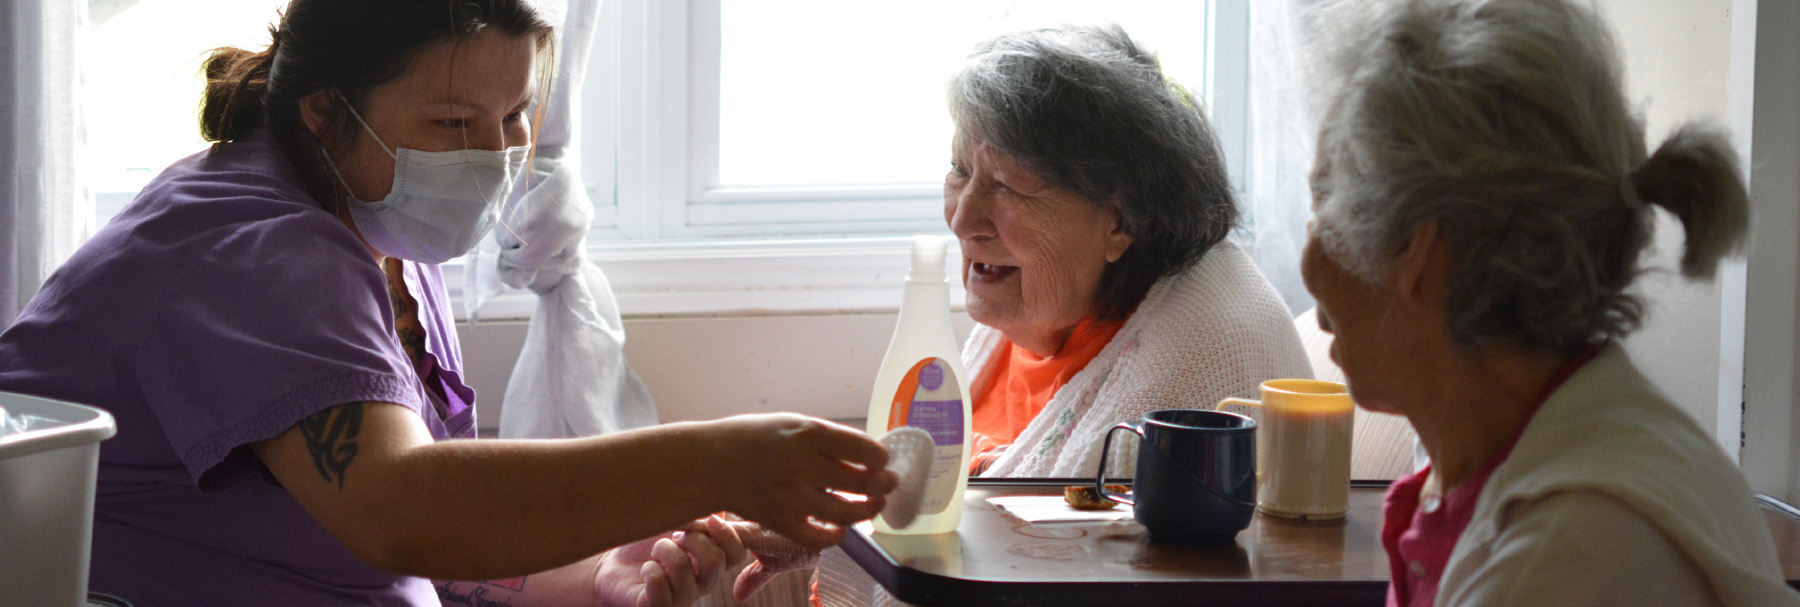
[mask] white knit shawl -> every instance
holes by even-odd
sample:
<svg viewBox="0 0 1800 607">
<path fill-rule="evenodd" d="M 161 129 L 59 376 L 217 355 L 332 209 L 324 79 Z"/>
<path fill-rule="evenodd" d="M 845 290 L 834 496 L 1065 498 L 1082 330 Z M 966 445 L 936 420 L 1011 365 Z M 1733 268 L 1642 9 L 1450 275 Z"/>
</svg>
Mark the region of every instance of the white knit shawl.
<svg viewBox="0 0 1800 607">
<path fill-rule="evenodd" d="M 1095 475 L 1105 433 L 1119 422 L 1139 420 L 1145 412 L 1162 409 L 1194 408 L 1209 409 L 1226 396 L 1256 398 L 1259 383 L 1272 378 L 1312 378 L 1311 367 L 1284 301 L 1238 246 L 1227 240 L 1216 245 L 1193 267 L 1157 282 L 1117 334 L 1096 357 L 1054 394 L 1051 400 L 984 475 L 1018 477 L 1081 477 Z M 974 370 L 973 387 L 985 386 L 992 354 L 1011 344 L 996 330 L 978 323 L 963 349 L 964 368 Z M 1136 465 L 1137 438 L 1123 432 L 1114 439 L 1115 455 L 1109 455 L 1108 475 L 1129 476 Z"/>
</svg>

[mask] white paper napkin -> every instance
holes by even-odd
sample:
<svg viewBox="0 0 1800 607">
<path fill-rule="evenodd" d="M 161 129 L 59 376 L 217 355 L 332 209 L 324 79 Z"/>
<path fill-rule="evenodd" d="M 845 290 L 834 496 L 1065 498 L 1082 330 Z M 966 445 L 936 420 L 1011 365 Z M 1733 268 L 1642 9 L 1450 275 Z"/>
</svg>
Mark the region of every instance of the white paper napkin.
<svg viewBox="0 0 1800 607">
<path fill-rule="evenodd" d="M 1131 506 L 1120 504 L 1111 509 L 1099 510 L 1083 510 L 1070 507 L 1062 496 L 1050 496 L 1033 495 L 1029 496 L 1003 496 L 986 498 L 988 503 L 1016 517 L 1032 524 L 1095 522 L 1131 521 L 1135 514 Z"/>
</svg>

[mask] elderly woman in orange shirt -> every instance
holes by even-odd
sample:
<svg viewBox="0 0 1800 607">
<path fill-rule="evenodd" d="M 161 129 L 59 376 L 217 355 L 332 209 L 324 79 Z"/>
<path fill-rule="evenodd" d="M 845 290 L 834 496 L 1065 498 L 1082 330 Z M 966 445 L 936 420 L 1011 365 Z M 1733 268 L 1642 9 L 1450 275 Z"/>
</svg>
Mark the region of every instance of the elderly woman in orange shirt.
<svg viewBox="0 0 1800 607">
<path fill-rule="evenodd" d="M 1240 216 L 1216 139 L 1197 100 L 1164 77 L 1155 57 L 1116 26 L 1039 29 L 1005 35 L 979 45 L 949 85 L 950 109 L 956 128 L 944 197 L 946 221 L 961 243 L 968 313 L 979 324 L 964 347 L 964 365 L 973 375 L 974 470 L 989 476 L 1085 476 L 1096 472 L 1102 434 L 1117 422 L 1134 420 L 1147 410 L 1208 405 L 1227 396 L 1253 396 L 1262 380 L 1312 375 L 1287 307 L 1245 252 L 1227 238 Z M 1129 475 L 1133 457 L 1116 457 L 1111 472 Z"/>
<path fill-rule="evenodd" d="M 1163 75 L 1156 58 L 1117 27 L 1066 26 L 1009 33 L 978 45 L 949 84 L 950 113 L 956 128 L 944 191 L 945 219 L 960 243 L 968 314 L 978 323 L 963 349 L 964 366 L 972 373 L 973 472 L 988 476 L 1069 477 L 1094 475 L 1105 430 L 1152 410 L 1210 406 L 1226 396 L 1254 396 L 1262 380 L 1311 376 L 1311 368 L 1286 305 L 1243 250 L 1227 238 L 1240 217 L 1219 145 L 1198 101 Z M 882 604 L 881 590 L 834 548 L 825 552 L 814 605 Z M 1108 475 L 1129 476 L 1135 463 L 1135 444 L 1106 461 Z"/>
</svg>

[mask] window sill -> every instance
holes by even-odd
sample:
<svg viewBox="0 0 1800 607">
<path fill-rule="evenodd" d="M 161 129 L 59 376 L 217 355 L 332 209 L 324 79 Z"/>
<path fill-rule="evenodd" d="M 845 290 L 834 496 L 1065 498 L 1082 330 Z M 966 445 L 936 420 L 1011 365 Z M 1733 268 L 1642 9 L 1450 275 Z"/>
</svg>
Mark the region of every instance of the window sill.
<svg viewBox="0 0 1800 607">
<path fill-rule="evenodd" d="M 892 311 L 898 308 L 909 263 L 909 239 L 905 237 L 848 237 L 829 238 L 631 243 L 608 242 L 588 244 L 588 254 L 604 271 L 625 318 L 644 318 L 826 314 Z M 528 319 L 537 301 L 528 291 L 511 289 L 483 305 L 480 320 Z M 461 294 L 464 272 L 461 260 L 443 265 L 443 273 L 460 321 L 467 318 Z M 962 309 L 964 293 L 959 279 L 951 283 L 952 309 Z M 961 256 L 953 240 L 950 259 Z"/>
</svg>

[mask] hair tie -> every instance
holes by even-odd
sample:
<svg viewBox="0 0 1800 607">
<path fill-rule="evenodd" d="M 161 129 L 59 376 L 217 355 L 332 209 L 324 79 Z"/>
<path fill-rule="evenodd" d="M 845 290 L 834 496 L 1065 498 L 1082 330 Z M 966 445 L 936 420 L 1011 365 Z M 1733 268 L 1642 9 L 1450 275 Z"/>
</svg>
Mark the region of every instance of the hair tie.
<svg viewBox="0 0 1800 607">
<path fill-rule="evenodd" d="M 1637 169 L 1628 172 L 1618 180 L 1621 200 L 1631 209 L 1643 209 L 1647 205 L 1639 195 L 1636 179 Z"/>
<path fill-rule="evenodd" d="M 261 60 L 263 65 L 267 67 L 267 80 L 270 84 L 270 88 L 274 88 L 272 84 L 277 78 L 277 71 L 280 64 L 279 60 L 279 53 L 281 49 L 283 36 L 280 29 L 271 29 L 271 42 Z"/>
</svg>

